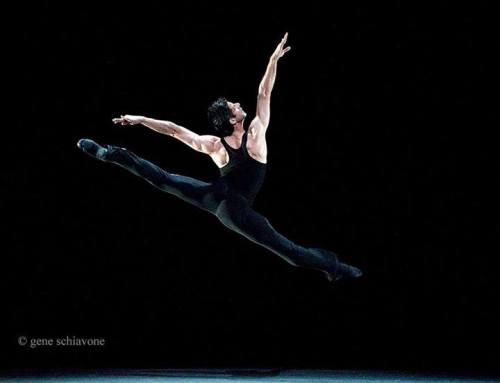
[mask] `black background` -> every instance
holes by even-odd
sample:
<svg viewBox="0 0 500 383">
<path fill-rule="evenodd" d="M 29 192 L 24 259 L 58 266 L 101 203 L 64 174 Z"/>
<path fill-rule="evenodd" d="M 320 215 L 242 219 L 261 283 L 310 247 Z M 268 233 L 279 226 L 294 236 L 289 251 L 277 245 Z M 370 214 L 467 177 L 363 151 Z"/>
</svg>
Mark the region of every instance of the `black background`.
<svg viewBox="0 0 500 383">
<path fill-rule="evenodd" d="M 349 2 L 322 6 L 309 2 L 299 5 L 259 5 L 249 2 L 202 5 L 139 2 L 131 6 L 50 5 L 46 2 L 5 15 L 13 20 L 11 56 L 14 107 L 5 114 L 16 118 L 3 132 L 4 176 L 7 182 L 4 196 L 3 307 L 2 348 L 9 357 L 1 362 L 11 368 L 62 367 L 128 367 L 147 368 L 214 367 L 269 367 L 486 372 L 498 369 L 499 273 L 494 264 L 499 252 L 492 246 L 500 229 L 494 208 L 498 190 L 498 152 L 494 134 L 498 127 L 498 32 L 493 10 L 486 2 L 463 8 L 448 2 L 435 2 L 431 7 L 395 3 Z M 365 271 L 363 278 L 331 285 L 315 271 L 293 268 L 272 254 L 227 230 L 212 216 L 160 192 L 121 169 L 95 161 L 78 151 L 75 144 L 81 136 L 125 147 L 170 171 L 209 181 L 219 174 L 211 160 L 170 138 L 141 127 L 113 126 L 111 119 L 125 113 L 172 120 L 201 134 L 212 134 L 206 120 L 206 108 L 218 95 L 239 102 L 253 118 L 257 88 L 270 54 L 286 30 L 292 50 L 280 61 L 272 102 L 272 116 L 268 134 L 268 177 L 255 205 L 278 230 L 302 245 L 329 248 Z M 105 348 L 30 348 L 16 344 L 18 335 L 30 338 L 103 337 Z"/>
</svg>

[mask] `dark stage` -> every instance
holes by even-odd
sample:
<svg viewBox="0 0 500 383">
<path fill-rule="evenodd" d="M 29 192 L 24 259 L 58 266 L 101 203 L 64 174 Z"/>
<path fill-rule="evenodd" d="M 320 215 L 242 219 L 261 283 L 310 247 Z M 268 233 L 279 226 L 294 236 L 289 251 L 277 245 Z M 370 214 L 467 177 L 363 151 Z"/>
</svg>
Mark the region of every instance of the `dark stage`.
<svg viewBox="0 0 500 383">
<path fill-rule="evenodd" d="M 401 371 L 414 376 L 498 377 L 500 308 L 498 270 L 498 129 L 498 22 L 491 5 L 478 1 L 466 7 L 439 0 L 428 6 L 392 1 L 381 4 L 370 2 L 337 2 L 328 7 L 312 4 L 260 7 L 252 2 L 197 4 L 141 1 L 133 6 L 49 5 L 49 1 L 5 14 L 17 26 L 11 30 L 8 80 L 13 108 L 4 113 L 13 120 L 4 126 L 2 151 L 4 156 L 2 282 L 1 370 L 7 374 L 33 370 L 168 369 L 256 368 L 301 371 L 331 371 L 330 381 L 362 381 L 355 371 L 370 371 L 372 381 L 389 381 Z M 154 188 L 120 168 L 93 160 L 78 150 L 75 143 L 82 137 L 127 148 L 168 171 L 208 181 L 218 177 L 218 169 L 210 158 L 143 126 L 117 126 L 110 120 L 125 113 L 173 121 L 200 134 L 213 134 L 205 116 L 208 105 L 220 95 L 240 104 L 253 119 L 258 87 L 271 54 L 285 31 L 292 50 L 280 60 L 271 103 L 271 121 L 267 132 L 268 174 L 254 206 L 280 232 L 301 245 L 331 249 L 364 272 L 363 277 L 331 284 L 319 272 L 291 267 L 280 258 L 224 227 L 212 216 Z M 266 381 L 326 381 L 323 375 L 314 380 L 302 376 L 268 377 Z M 94 344 L 55 344 L 60 339 L 101 339 Z"/>
</svg>

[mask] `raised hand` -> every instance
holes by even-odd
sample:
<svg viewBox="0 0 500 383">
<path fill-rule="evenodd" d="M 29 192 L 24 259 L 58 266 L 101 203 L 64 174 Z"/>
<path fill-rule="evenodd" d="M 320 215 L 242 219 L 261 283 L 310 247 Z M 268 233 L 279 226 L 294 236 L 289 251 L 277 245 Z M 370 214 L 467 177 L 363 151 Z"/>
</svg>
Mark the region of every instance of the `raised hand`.
<svg viewBox="0 0 500 383">
<path fill-rule="evenodd" d="M 271 57 L 271 60 L 276 61 L 282 57 L 283 57 L 285 53 L 289 51 L 292 47 L 285 47 L 286 41 L 287 43 L 288 31 L 284 36 L 281 41 L 276 48 Z"/>
<path fill-rule="evenodd" d="M 141 116 L 125 115 L 121 115 L 121 117 L 112 119 L 113 123 L 117 124 L 126 125 L 135 125 L 139 124 L 143 121 L 143 117 Z"/>
</svg>

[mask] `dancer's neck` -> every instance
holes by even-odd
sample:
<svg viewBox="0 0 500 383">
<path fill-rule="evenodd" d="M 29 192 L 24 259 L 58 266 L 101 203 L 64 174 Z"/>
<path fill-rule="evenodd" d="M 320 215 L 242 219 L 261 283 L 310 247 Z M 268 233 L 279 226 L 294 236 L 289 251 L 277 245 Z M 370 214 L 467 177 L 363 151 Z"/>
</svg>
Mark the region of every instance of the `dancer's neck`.
<svg viewBox="0 0 500 383">
<path fill-rule="evenodd" d="M 243 123 L 239 123 L 234 125 L 234 129 L 232 135 L 231 133 L 231 137 L 232 137 L 239 142 L 242 138 L 245 132 L 243 125 Z"/>
<path fill-rule="evenodd" d="M 230 135 L 234 137 L 235 138 L 240 139 L 245 133 L 245 129 L 243 126 L 243 121 L 236 124 L 234 124 L 233 134 Z"/>
</svg>

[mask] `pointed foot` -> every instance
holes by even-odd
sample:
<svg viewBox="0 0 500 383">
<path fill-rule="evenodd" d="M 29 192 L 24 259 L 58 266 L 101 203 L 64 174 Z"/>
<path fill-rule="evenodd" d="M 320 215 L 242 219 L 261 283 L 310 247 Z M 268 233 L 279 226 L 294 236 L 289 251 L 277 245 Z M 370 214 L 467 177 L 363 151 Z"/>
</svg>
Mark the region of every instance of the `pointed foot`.
<svg viewBox="0 0 500 383">
<path fill-rule="evenodd" d="M 320 248 L 309 248 L 312 255 L 310 259 L 314 260 L 316 269 L 322 271 L 330 282 L 335 282 L 344 277 L 351 278 L 357 278 L 361 276 L 362 272 L 360 269 L 345 263 L 339 261 L 337 254 L 331 251 Z"/>
<path fill-rule="evenodd" d="M 325 274 L 329 282 L 335 282 L 343 278 L 358 278 L 363 275 L 362 271 L 358 268 L 339 261 L 336 272 L 323 271 Z"/>
<path fill-rule="evenodd" d="M 353 278 L 357 278 L 362 276 L 363 275 L 362 271 L 358 268 L 348 264 L 340 262 L 339 264 L 339 268 L 338 273 L 342 274 L 342 276 L 350 277 Z"/>
<path fill-rule="evenodd" d="M 80 150 L 89 155 L 99 160 L 104 161 L 106 160 L 107 149 L 104 147 L 98 144 L 94 141 L 90 139 L 84 138 L 77 141 L 77 146 Z"/>
</svg>

